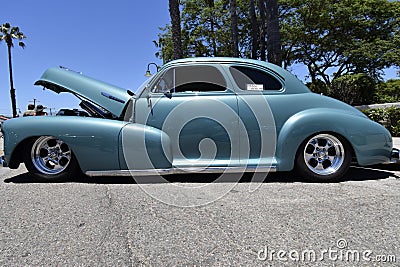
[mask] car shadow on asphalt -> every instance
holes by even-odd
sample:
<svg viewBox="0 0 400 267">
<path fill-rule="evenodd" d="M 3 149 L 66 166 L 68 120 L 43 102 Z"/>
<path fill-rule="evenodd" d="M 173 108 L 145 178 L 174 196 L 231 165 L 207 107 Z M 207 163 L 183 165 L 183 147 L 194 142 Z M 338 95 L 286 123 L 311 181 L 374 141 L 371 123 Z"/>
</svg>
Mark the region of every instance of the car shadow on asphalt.
<svg viewBox="0 0 400 267">
<path fill-rule="evenodd" d="M 162 176 L 130 177 L 89 177 L 84 175 L 62 182 L 67 183 L 105 184 L 151 184 L 174 183 L 209 183 L 213 182 L 220 183 L 230 183 L 234 182 L 245 183 L 255 182 L 272 183 L 296 183 L 294 182 L 311 183 L 305 179 L 302 178 L 294 172 L 278 172 L 276 173 L 261 174 L 256 176 L 252 173 L 246 173 L 240 176 L 236 175 L 225 175 L 221 178 L 219 174 L 203 174 L 199 173 Z M 400 179 L 400 177 L 394 173 L 400 171 L 400 164 L 383 164 L 381 165 L 376 165 L 365 168 L 364 167 L 352 166 L 342 181 L 356 181 L 379 180 L 395 177 L 396 179 Z M 4 180 L 5 183 L 25 184 L 26 183 L 43 183 L 28 173 L 24 173 Z M 46 181 L 45 183 L 52 183 L 52 181 Z"/>
</svg>

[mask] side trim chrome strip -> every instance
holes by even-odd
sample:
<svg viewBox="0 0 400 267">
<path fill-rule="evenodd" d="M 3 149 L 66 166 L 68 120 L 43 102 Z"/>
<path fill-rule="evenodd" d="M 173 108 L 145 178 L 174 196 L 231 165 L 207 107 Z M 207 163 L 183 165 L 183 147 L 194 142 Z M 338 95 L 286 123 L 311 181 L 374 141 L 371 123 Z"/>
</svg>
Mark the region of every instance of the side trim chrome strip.
<svg viewBox="0 0 400 267">
<path fill-rule="evenodd" d="M 157 169 L 133 170 L 121 170 L 99 171 L 89 171 L 85 172 L 86 175 L 91 176 L 141 176 L 164 175 L 179 174 L 202 173 L 232 173 L 255 172 L 259 173 L 276 172 L 277 169 L 276 166 L 262 166 L 260 167 L 203 167 L 205 168 L 199 167 L 179 168 Z"/>
</svg>

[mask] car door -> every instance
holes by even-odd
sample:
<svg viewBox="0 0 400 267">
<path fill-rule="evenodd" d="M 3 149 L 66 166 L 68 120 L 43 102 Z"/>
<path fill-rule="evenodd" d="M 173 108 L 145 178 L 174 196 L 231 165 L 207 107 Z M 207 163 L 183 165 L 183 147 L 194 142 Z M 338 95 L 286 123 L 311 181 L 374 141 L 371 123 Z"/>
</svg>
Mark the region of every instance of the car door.
<svg viewBox="0 0 400 267">
<path fill-rule="evenodd" d="M 163 71 L 149 86 L 148 90 L 136 101 L 136 122 L 157 128 L 166 133 L 170 137 L 173 159 L 173 166 L 178 167 L 226 167 L 239 165 L 239 143 L 238 110 L 237 101 L 235 93 L 228 89 L 227 81 L 217 65 L 191 65 L 175 66 Z"/>
<path fill-rule="evenodd" d="M 283 78 L 281 79 L 271 71 L 243 64 L 229 65 L 229 73 L 231 74 L 237 94 L 238 109 L 240 120 L 244 125 L 239 131 L 240 139 L 240 153 L 241 164 L 248 167 L 260 167 L 273 168 L 277 165 L 275 154 L 277 138 L 275 121 L 274 116 L 269 103 L 271 96 L 281 93 L 283 89 Z M 280 108 L 285 109 L 285 107 Z"/>
</svg>

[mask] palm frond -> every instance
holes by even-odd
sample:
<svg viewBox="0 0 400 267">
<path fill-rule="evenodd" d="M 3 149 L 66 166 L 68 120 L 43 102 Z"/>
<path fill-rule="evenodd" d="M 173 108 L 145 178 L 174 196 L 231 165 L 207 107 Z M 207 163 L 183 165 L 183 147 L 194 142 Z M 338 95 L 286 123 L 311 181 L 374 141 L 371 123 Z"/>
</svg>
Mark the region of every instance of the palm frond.
<svg viewBox="0 0 400 267">
<path fill-rule="evenodd" d="M 17 39 L 21 39 L 19 40 L 24 39 L 27 37 L 21 32 L 20 31 L 17 35 Z"/>
<path fill-rule="evenodd" d="M 10 32 L 12 33 L 10 34 L 15 34 L 19 32 L 19 27 L 12 27 Z"/>
<path fill-rule="evenodd" d="M 20 33 L 19 27 L 11 27 L 10 23 L 5 23 L 1 25 L 1 33 L 3 33 L 3 35 L 0 35 L 0 41 L 4 40 L 7 44 L 9 47 L 13 47 L 13 39 L 21 40 L 26 38 L 26 37 L 21 31 Z M 25 43 L 21 42 L 19 42 L 19 46 L 23 48 L 25 48 Z"/>
<path fill-rule="evenodd" d="M 4 23 L 2 26 L 2 28 L 5 27 L 3 28 L 10 29 L 11 26 L 10 23 L 6 22 L 8 23 Z"/>
</svg>

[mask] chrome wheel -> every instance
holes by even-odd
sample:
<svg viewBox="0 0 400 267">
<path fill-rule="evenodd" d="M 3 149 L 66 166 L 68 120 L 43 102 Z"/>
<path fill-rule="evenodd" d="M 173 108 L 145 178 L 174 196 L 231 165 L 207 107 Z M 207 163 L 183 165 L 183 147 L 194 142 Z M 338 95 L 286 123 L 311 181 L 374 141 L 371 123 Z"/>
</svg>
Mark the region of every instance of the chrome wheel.
<svg viewBox="0 0 400 267">
<path fill-rule="evenodd" d="M 345 158 L 345 153 L 344 146 L 340 140 L 334 136 L 329 134 L 320 134 L 311 138 L 306 144 L 304 148 L 304 160 L 307 167 L 310 171 L 314 173 L 319 175 L 324 176 L 330 175 L 336 173 L 342 166 L 344 162 Z"/>
<path fill-rule="evenodd" d="M 62 172 L 67 168 L 71 161 L 72 154 L 70 149 L 67 144 L 60 140 L 54 137 L 48 136 L 44 136 L 37 139 L 33 144 L 31 150 L 30 157 L 32 162 L 34 166 L 39 172 L 43 174 L 50 175 L 58 174 Z"/>
</svg>

